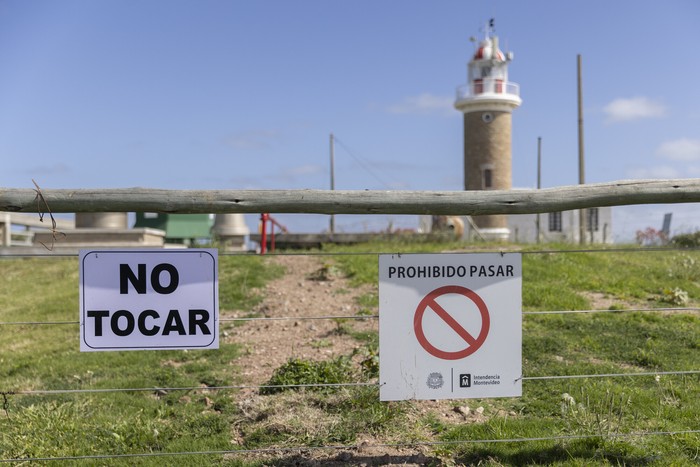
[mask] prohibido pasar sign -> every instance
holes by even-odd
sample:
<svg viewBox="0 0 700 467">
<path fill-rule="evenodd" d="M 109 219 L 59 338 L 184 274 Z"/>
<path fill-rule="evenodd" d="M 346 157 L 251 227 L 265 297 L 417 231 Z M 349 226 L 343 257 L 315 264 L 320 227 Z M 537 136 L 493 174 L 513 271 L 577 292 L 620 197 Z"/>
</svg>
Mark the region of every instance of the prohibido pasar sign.
<svg viewBox="0 0 700 467">
<path fill-rule="evenodd" d="M 520 253 L 505 252 L 500 253 L 389 254 L 379 255 L 379 363 L 380 399 L 384 401 L 415 399 L 456 399 L 498 397 L 519 397 L 522 393 L 522 330 L 521 293 L 522 267 Z"/>
<path fill-rule="evenodd" d="M 216 249 L 148 250 L 81 250 L 79 260 L 81 351 L 151 350 L 161 349 L 217 349 L 219 345 L 218 292 L 218 257 Z"/>
</svg>

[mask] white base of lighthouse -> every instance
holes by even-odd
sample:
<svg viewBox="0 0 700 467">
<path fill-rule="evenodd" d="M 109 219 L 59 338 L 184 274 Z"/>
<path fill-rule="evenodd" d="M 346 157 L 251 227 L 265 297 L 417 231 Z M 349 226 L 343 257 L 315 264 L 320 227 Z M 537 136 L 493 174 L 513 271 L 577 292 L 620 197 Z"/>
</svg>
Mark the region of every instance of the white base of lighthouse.
<svg viewBox="0 0 700 467">
<path fill-rule="evenodd" d="M 510 228 L 478 228 L 478 236 L 486 241 L 493 242 L 505 242 L 509 241 L 510 237 Z"/>
</svg>

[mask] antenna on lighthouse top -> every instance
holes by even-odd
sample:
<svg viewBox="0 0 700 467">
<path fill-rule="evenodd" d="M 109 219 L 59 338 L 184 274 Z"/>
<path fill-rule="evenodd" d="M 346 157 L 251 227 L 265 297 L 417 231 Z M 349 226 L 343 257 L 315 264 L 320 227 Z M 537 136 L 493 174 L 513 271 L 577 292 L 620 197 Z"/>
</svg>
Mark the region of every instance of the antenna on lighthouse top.
<svg viewBox="0 0 700 467">
<path fill-rule="evenodd" d="M 490 18 L 488 23 L 486 27 L 485 35 L 487 39 L 491 37 L 494 32 L 495 34 L 495 18 Z"/>
</svg>

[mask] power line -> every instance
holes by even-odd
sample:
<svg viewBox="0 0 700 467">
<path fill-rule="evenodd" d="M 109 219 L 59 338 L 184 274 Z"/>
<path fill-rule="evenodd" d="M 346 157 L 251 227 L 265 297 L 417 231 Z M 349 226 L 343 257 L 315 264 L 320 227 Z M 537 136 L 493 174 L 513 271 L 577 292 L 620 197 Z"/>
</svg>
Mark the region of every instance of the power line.
<svg viewBox="0 0 700 467">
<path fill-rule="evenodd" d="M 391 188 L 389 184 L 386 182 L 373 171 L 369 168 L 369 161 L 363 161 L 360 157 L 355 155 L 351 149 L 346 145 L 334 135 L 336 143 L 344 149 L 347 153 L 352 158 L 368 173 L 387 189 Z"/>
</svg>

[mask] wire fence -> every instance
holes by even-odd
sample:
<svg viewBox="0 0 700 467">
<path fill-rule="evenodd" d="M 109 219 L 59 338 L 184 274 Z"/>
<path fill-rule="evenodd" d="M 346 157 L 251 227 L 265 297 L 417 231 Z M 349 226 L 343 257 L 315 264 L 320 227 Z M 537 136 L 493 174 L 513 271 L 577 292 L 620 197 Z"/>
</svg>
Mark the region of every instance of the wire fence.
<svg viewBox="0 0 700 467">
<path fill-rule="evenodd" d="M 220 391 L 300 389 L 322 388 L 329 389 L 363 387 L 380 387 L 377 381 L 357 381 L 348 383 L 328 384 L 255 384 L 184 386 L 171 387 L 156 385 L 144 387 L 30 389 L 12 389 L 0 387 L 3 409 L 7 418 L 11 418 L 11 398 L 25 396 L 88 395 L 115 393 L 136 393 L 141 392 L 162 393 L 200 391 Z M 312 450 L 325 451 L 354 451 L 361 447 L 356 444 L 308 445 L 248 449 L 214 450 L 171 452 L 154 452 L 45 457 L 0 459 L 0 463 L 66 461 L 84 461 L 108 459 L 127 459 L 157 457 L 248 455 L 298 453 Z M 367 448 L 431 448 L 454 445 L 502 443 L 526 443 L 544 441 L 582 440 L 601 437 L 599 435 L 554 435 L 545 437 L 494 438 L 466 439 L 451 441 L 416 441 L 393 443 L 375 443 Z M 519 379 L 525 382 L 534 383 L 553 380 L 631 378 L 658 378 L 662 376 L 692 376 L 700 374 L 700 368 L 662 371 L 636 371 L 576 374 L 522 375 Z M 643 313 L 698 313 L 699 307 L 638 307 L 619 309 L 556 310 L 522 311 L 523 316 L 551 315 Z M 221 322 L 249 322 L 270 323 L 282 321 L 296 321 L 378 320 L 378 314 L 362 315 L 351 315 L 341 313 L 321 316 L 292 315 L 288 316 L 245 316 L 220 318 Z M 521 252 L 526 255 L 596 253 L 622 252 L 626 253 L 673 252 L 690 252 L 695 250 L 683 249 L 659 248 L 619 249 L 542 250 Z M 694 435 L 700 433 L 698 429 L 684 430 L 635 431 L 634 433 L 610 432 L 604 435 L 610 438 L 636 438 L 640 437 Z M 0 330 L 20 327 L 80 325 L 78 320 L 27 321 L 0 321 Z M 290 252 L 273 256 L 320 256 L 327 257 L 351 255 L 373 256 L 385 253 L 375 252 Z M 69 257 L 78 255 L 32 254 L 4 255 L 11 258 L 46 256 L 51 257 Z M 220 256 L 236 256 L 242 254 L 221 252 Z"/>
<path fill-rule="evenodd" d="M 25 462 L 29 460 L 33 462 L 65 461 L 74 460 L 80 461 L 112 459 L 127 459 L 196 456 L 251 455 L 269 454 L 278 455 L 303 452 L 312 450 L 323 451 L 367 451 L 372 449 L 391 448 L 442 447 L 474 444 L 529 443 L 548 441 L 590 440 L 599 438 L 599 435 L 560 435 L 548 437 L 533 437 L 494 439 L 481 439 L 433 442 L 393 443 L 383 443 L 365 446 L 355 444 L 266 448 L 254 449 L 222 450 L 174 452 L 160 452 L 74 456 L 46 457 L 38 457 L 30 459 L 19 458 L 9 459 L 0 459 L 0 463 Z M 673 436 L 699 434 L 700 430 L 683 430 L 681 431 L 655 431 L 624 433 L 610 433 L 606 435 L 610 438 L 632 438 L 658 436 Z"/>
<path fill-rule="evenodd" d="M 695 312 L 700 311 L 699 307 L 658 307 L 654 308 L 637 308 L 615 309 L 562 310 L 540 311 L 523 311 L 522 315 L 526 316 L 530 315 L 579 314 L 614 314 L 635 312 L 636 313 L 656 312 L 679 313 Z M 276 321 L 317 321 L 340 320 L 359 320 L 378 319 L 379 315 L 375 314 L 373 315 L 339 315 L 317 316 L 290 316 L 268 317 L 238 317 L 220 318 L 219 322 L 253 322 L 258 321 L 263 322 L 267 321 L 271 322 Z M 21 326 L 26 325 L 30 326 L 53 325 L 79 325 L 81 322 L 77 321 L 12 321 L 0 322 L 0 326 Z"/>
<path fill-rule="evenodd" d="M 257 390 L 264 389 L 294 389 L 317 388 L 366 387 L 379 387 L 380 383 L 372 382 L 356 382 L 352 383 L 340 383 L 334 384 L 328 383 L 306 384 L 255 385 L 196 386 L 182 387 L 163 387 L 157 386 L 151 387 L 129 388 L 72 389 L 36 390 L 0 391 L 0 396 L 6 398 L 10 396 L 33 395 L 89 394 L 111 393 L 122 392 L 165 392 L 188 391 L 211 391 L 253 389 Z M 591 374 L 532 376 L 523 376 L 517 379 L 523 381 L 535 381 L 569 379 L 598 378 L 643 377 L 654 377 L 676 375 L 693 375 L 700 374 L 700 370 L 689 370 L 685 371 L 663 371 Z"/>
</svg>

